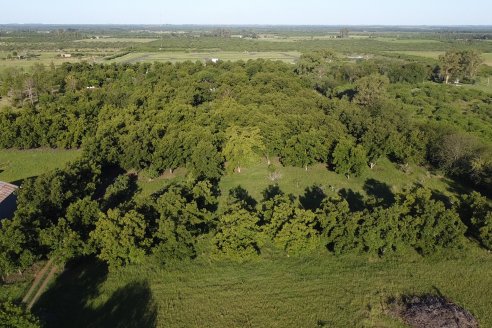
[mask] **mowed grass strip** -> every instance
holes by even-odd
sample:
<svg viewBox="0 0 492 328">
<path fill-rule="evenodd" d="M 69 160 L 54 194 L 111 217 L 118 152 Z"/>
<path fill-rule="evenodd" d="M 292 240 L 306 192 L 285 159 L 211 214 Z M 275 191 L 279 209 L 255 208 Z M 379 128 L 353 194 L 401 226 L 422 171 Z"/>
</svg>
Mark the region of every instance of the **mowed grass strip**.
<svg viewBox="0 0 492 328">
<path fill-rule="evenodd" d="M 46 149 L 24 150 L 8 150 L 2 149 L 0 152 L 0 181 L 15 183 L 19 183 L 24 179 L 37 176 L 41 174 L 46 173 L 57 168 L 61 168 L 67 163 L 76 159 L 81 155 L 81 151 L 77 150 L 64 150 Z"/>
<path fill-rule="evenodd" d="M 217 58 L 224 61 L 233 61 L 255 59 L 259 59 L 278 60 L 290 63 L 294 63 L 300 56 L 300 52 L 295 51 L 277 52 L 233 52 L 219 51 L 217 52 L 139 52 L 131 53 L 107 62 L 126 63 L 149 62 L 169 62 L 198 61 L 205 61 L 213 58 Z"/>
<path fill-rule="evenodd" d="M 489 327 L 492 322 L 492 274 L 492 255 L 472 246 L 464 258 L 421 258 L 414 254 L 405 259 L 381 259 L 355 255 L 338 257 L 327 254 L 302 258 L 280 258 L 272 260 L 261 259 L 255 262 L 242 264 L 221 262 L 209 263 L 199 261 L 163 266 L 152 261 L 109 273 L 94 269 L 95 264 L 85 264 L 70 268 L 57 279 L 39 302 L 35 311 L 40 311 L 54 320 L 50 322 L 50 327 L 86 327 L 97 322 L 116 327 L 132 321 L 137 327 L 151 316 L 156 327 L 381 327 L 403 327 L 402 323 L 387 314 L 386 300 L 404 294 L 441 293 L 471 311 L 478 319 L 483 327 Z"/>
</svg>

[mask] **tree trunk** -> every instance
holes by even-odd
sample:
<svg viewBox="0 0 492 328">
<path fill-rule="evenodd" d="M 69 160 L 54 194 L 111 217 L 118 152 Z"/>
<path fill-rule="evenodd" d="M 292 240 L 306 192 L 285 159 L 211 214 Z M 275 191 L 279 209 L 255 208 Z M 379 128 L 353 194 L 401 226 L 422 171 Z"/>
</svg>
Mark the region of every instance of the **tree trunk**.
<svg viewBox="0 0 492 328">
<path fill-rule="evenodd" d="M 371 171 L 375 166 L 376 164 L 372 162 L 369 164 L 370 166 Z"/>
<path fill-rule="evenodd" d="M 446 74 L 445 79 L 445 84 L 448 84 L 450 76 L 449 74 Z"/>
<path fill-rule="evenodd" d="M 307 173 L 308 169 L 308 166 L 306 164 L 305 166 L 305 170 Z"/>
<path fill-rule="evenodd" d="M 238 166 L 237 168 L 237 172 L 240 173 L 241 173 L 241 167 Z"/>
<path fill-rule="evenodd" d="M 173 169 L 171 167 L 169 170 L 170 174 L 173 174 Z"/>
</svg>

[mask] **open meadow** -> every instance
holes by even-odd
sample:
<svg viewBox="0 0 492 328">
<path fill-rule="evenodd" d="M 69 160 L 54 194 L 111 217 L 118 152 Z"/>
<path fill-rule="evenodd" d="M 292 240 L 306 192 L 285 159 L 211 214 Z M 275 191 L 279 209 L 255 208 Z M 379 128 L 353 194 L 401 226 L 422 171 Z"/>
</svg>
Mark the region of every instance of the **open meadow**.
<svg viewBox="0 0 492 328">
<path fill-rule="evenodd" d="M 200 61 L 204 62 L 211 59 L 216 58 L 223 61 L 254 60 L 259 58 L 269 60 L 278 60 L 290 63 L 294 63 L 300 57 L 300 53 L 296 51 L 284 52 L 251 52 L 247 51 L 243 52 L 230 52 L 226 51 L 208 52 L 170 52 L 164 51 L 162 52 L 136 52 L 125 55 L 109 61 L 109 62 L 120 63 L 156 62 L 169 62 L 196 61 Z"/>
<path fill-rule="evenodd" d="M 466 257 L 436 257 L 425 259 L 410 254 L 404 259 L 383 259 L 353 256 L 336 257 L 323 255 L 318 257 L 262 259 L 251 263 L 240 264 L 203 261 L 165 265 L 149 262 L 127 267 L 117 272 L 108 272 L 104 265 L 89 260 L 70 264 L 63 273 L 58 276 L 34 308 L 35 313 L 58 313 L 49 320 L 49 327 L 125 327 L 129 321 L 140 327 L 406 327 L 390 314 L 389 300 L 403 294 L 442 293 L 470 311 L 484 327 L 489 327 L 492 320 L 492 277 L 489 273 L 492 269 L 492 257 L 490 253 L 477 250 L 473 245 Z"/>
<path fill-rule="evenodd" d="M 77 150 L 58 150 L 46 149 L 24 150 L 6 150 L 2 149 L 0 152 L 0 181 L 7 182 L 20 185 L 23 179 L 34 177 L 51 171 L 57 168 L 61 168 L 67 163 L 80 157 L 81 152 Z"/>
</svg>

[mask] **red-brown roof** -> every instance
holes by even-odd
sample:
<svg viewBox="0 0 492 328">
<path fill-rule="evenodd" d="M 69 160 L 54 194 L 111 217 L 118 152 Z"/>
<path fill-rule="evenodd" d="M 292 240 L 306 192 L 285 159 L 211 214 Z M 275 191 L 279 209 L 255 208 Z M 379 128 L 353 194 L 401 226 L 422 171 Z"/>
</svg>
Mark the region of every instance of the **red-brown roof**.
<svg viewBox="0 0 492 328">
<path fill-rule="evenodd" d="M 14 192 L 18 187 L 14 185 L 7 183 L 4 182 L 0 182 L 0 203 L 2 202 Z"/>
</svg>

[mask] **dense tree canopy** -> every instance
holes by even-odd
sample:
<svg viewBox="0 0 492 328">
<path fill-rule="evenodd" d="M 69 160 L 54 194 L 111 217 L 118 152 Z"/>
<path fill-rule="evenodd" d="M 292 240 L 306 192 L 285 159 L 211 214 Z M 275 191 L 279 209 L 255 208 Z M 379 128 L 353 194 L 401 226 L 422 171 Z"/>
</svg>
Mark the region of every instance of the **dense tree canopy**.
<svg viewBox="0 0 492 328">
<path fill-rule="evenodd" d="M 491 248 L 492 220 L 489 199 L 476 193 L 455 201 L 440 199 L 423 186 L 413 186 L 390 197 L 390 202 L 363 196 L 355 206 L 348 192 L 335 189 L 330 197 L 319 190 L 319 204 L 308 204 L 300 198 L 284 194 L 274 185 L 264 192 L 264 200 L 255 200 L 242 188 L 233 188 L 229 196 L 220 194 L 219 181 L 226 174 L 239 176 L 242 170 L 252 165 L 281 165 L 306 168 L 321 162 L 330 170 L 347 177 L 360 176 L 385 158 L 404 169 L 410 163 L 426 165 L 489 195 L 492 190 L 492 105 L 489 95 L 475 90 L 460 89 L 430 82 L 432 67 L 421 63 L 399 59 L 373 59 L 353 63 L 325 50 L 304 54 L 296 66 L 266 60 L 209 63 L 70 64 L 49 68 L 38 65 L 30 73 L 9 69 L 1 73 L 0 95 L 7 97 L 11 105 L 0 111 L 0 148 L 83 148 L 82 158 L 61 169 L 24 181 L 18 195 L 18 208 L 13 219 L 0 221 L 0 271 L 3 276 L 26 268 L 36 260 L 50 256 L 62 262 L 82 256 L 97 256 L 113 268 L 142 261 L 151 253 L 162 262 L 206 256 L 244 261 L 263 255 L 268 248 L 290 256 L 321 250 L 335 253 L 358 252 L 382 255 L 409 250 L 425 256 L 447 248 L 461 248 L 465 238 L 470 237 L 486 248 Z M 479 63 L 475 53 L 460 52 L 443 56 L 440 73 L 449 78 L 461 76 L 472 81 Z M 140 195 L 137 180 L 142 172 L 152 179 L 165 173 L 171 176 L 178 168 L 186 172 L 186 177 L 173 180 L 151 195 Z"/>
</svg>

